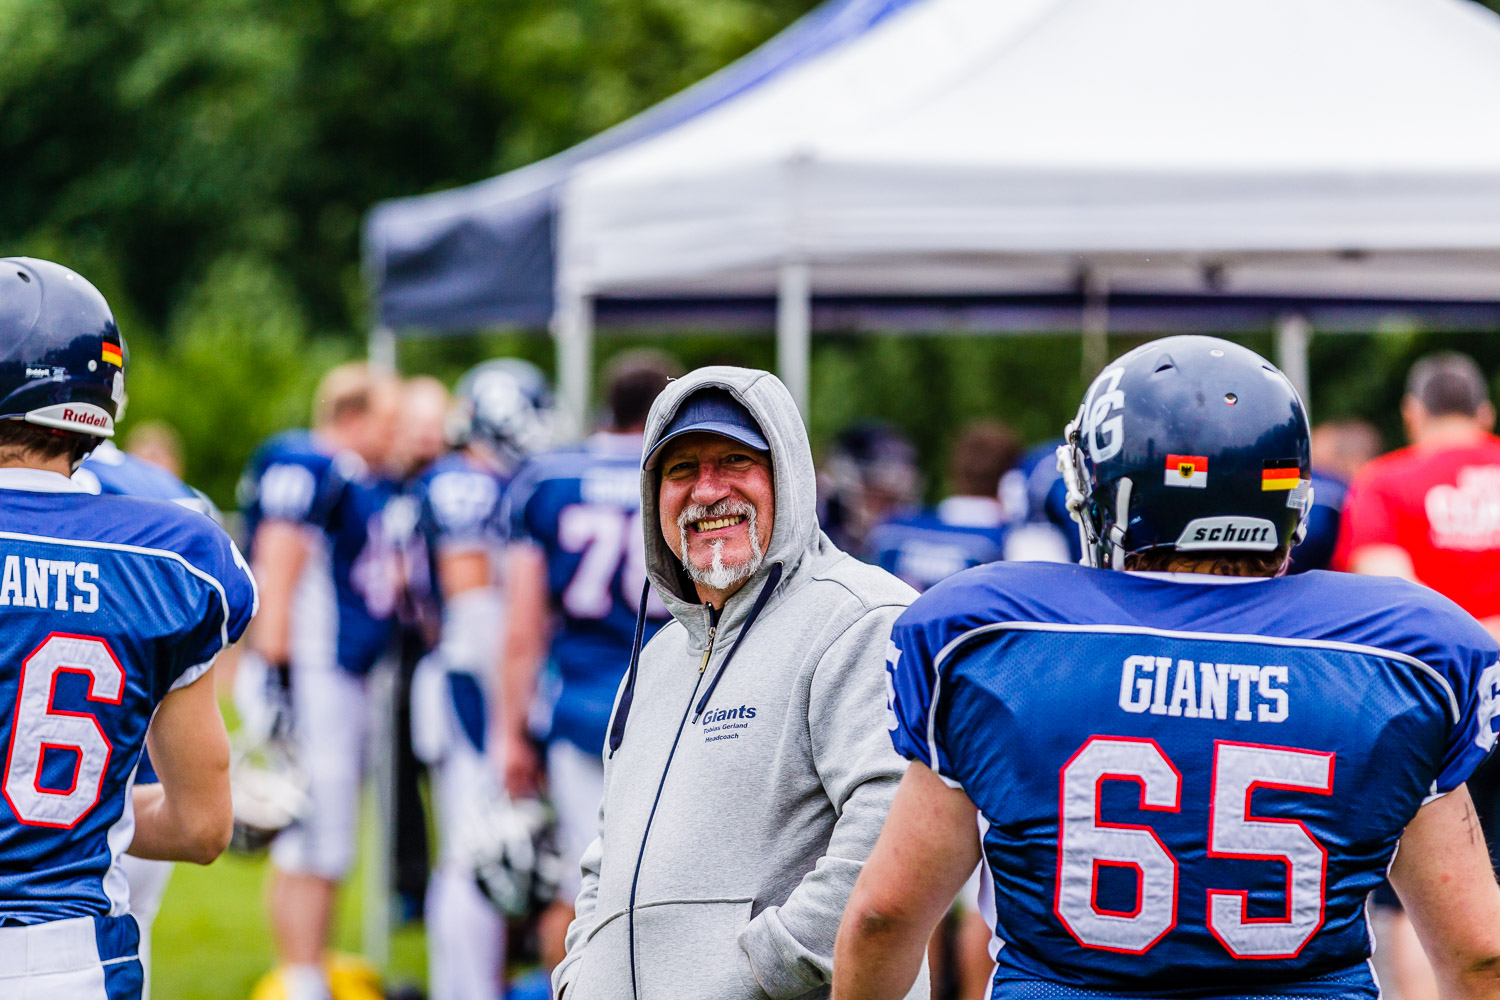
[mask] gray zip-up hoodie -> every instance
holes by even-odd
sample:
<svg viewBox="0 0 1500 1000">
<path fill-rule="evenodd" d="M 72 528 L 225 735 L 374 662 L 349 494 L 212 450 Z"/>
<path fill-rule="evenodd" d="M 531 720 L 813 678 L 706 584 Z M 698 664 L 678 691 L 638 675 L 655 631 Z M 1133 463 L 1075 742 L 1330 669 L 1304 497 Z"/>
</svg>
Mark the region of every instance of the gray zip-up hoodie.
<svg viewBox="0 0 1500 1000">
<path fill-rule="evenodd" d="M 803 422 L 785 386 L 767 371 L 710 366 L 674 382 L 659 396 L 648 418 L 644 448 L 648 454 L 685 398 L 705 385 L 726 388 L 751 410 L 771 446 L 775 504 L 773 532 L 762 568 L 727 602 L 711 632 L 709 610 L 688 586 L 659 529 L 657 472 L 641 474 L 648 577 L 674 618 L 651 639 L 617 699 L 606 760 L 599 836 L 582 858 L 583 880 L 564 960 L 553 973 L 554 988 L 569 1000 L 731 1000 L 828 996 L 835 935 L 853 884 L 880 831 L 904 768 L 887 733 L 884 658 L 892 622 L 916 594 L 896 578 L 840 552 L 818 528 L 814 470 Z M 925 970 L 909 996 L 927 997 Z"/>
</svg>

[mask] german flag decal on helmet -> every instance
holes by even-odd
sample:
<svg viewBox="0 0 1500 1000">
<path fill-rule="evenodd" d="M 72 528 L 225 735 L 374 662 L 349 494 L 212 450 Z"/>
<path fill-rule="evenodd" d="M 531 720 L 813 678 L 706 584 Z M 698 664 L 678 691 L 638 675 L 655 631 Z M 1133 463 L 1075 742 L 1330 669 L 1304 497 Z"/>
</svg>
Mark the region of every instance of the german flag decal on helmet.
<svg viewBox="0 0 1500 1000">
<path fill-rule="evenodd" d="M 1297 488 L 1300 478 L 1299 463 L 1297 459 L 1264 460 L 1261 487 L 1263 491 L 1291 490 Z"/>
</svg>

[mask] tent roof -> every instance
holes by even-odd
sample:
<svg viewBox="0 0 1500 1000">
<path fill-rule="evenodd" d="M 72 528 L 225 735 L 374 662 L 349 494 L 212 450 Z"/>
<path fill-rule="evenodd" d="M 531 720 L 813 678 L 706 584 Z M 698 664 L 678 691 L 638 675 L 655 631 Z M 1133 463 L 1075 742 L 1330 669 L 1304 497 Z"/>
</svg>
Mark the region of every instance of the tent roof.
<svg viewBox="0 0 1500 1000">
<path fill-rule="evenodd" d="M 555 195 L 561 181 L 580 163 L 671 128 L 757 88 L 780 73 L 862 34 L 914 0 L 828 0 L 760 48 L 692 87 L 576 147 L 518 170 L 462 188 L 384 202 L 372 209 L 365 226 L 365 262 L 374 290 L 381 322 L 387 326 L 460 329 L 501 322 L 545 324 L 553 311 Z"/>
<path fill-rule="evenodd" d="M 1105 274 L 1110 288 L 1137 293 L 1275 294 L 1500 300 L 1500 70 L 1500 19 L 1469 0 L 999 0 L 926 0 L 910 5 L 857 38 L 679 126 L 579 166 L 563 188 L 559 277 L 570 291 L 611 296 L 768 295 L 784 262 L 809 263 L 814 293 L 834 295 L 1032 293 L 1075 290 L 1083 269 Z"/>
</svg>

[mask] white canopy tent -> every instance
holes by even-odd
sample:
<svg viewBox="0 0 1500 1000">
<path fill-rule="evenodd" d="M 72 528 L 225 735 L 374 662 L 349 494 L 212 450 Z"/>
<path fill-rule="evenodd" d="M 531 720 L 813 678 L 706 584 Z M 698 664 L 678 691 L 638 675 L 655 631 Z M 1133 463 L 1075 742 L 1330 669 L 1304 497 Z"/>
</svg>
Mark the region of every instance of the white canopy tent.
<svg viewBox="0 0 1500 1000">
<path fill-rule="evenodd" d="M 846 43 L 689 122 L 579 167 L 561 191 L 556 314 L 562 398 L 581 418 L 590 378 L 593 302 L 598 299 L 776 295 L 779 367 L 800 404 L 807 404 L 811 304 L 819 296 L 954 296 L 1087 290 L 1083 324 L 1101 335 L 1107 295 L 1214 295 L 1500 303 L 1500 17 L 1463 0 L 921 0 Z M 1294 319 L 1282 326 L 1283 362 L 1304 387 L 1306 327 Z"/>
</svg>

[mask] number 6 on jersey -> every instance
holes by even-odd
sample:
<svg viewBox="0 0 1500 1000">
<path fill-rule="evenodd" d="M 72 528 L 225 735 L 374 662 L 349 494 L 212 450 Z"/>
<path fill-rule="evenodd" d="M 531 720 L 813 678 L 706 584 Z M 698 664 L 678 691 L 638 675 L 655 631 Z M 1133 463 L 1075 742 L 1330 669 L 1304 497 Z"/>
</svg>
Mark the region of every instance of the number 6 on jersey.
<svg viewBox="0 0 1500 1000">
<path fill-rule="evenodd" d="M 4 781 L 4 796 L 22 824 L 71 830 L 97 805 L 113 747 L 96 718 L 90 714 L 56 710 L 53 704 L 58 675 L 66 673 L 82 674 L 88 679 L 87 701 L 119 705 L 124 693 L 125 671 L 106 642 L 97 637 L 52 633 L 23 662 Z M 42 770 L 48 750 L 76 753 L 71 784 L 66 791 L 42 787 Z"/>
</svg>

